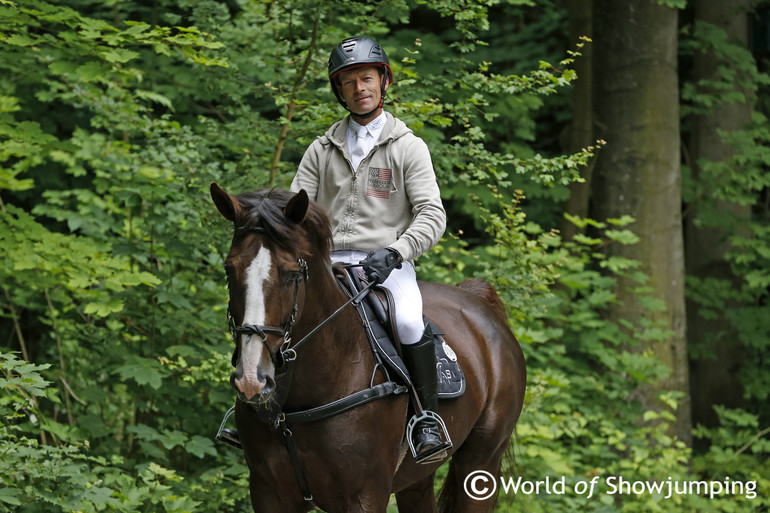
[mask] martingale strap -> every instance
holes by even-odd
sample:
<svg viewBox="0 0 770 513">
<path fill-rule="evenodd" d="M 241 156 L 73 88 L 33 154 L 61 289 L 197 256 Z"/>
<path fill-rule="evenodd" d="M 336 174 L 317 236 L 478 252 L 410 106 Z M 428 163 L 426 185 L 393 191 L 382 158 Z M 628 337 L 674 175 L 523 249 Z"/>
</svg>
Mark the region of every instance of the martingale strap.
<svg viewBox="0 0 770 513">
<path fill-rule="evenodd" d="M 302 411 L 290 413 L 279 412 L 273 423 L 274 428 L 282 427 L 282 433 L 284 441 L 296 479 L 307 505 L 314 510 L 319 509 L 315 502 L 307 482 L 301 461 L 294 442 L 293 434 L 290 428 L 290 422 L 299 423 L 307 423 L 322 420 L 339 414 L 375 400 L 393 395 L 401 394 L 407 392 L 407 387 L 389 381 L 384 383 L 372 386 L 368 389 L 360 391 L 328 404 Z M 255 408 L 259 414 L 260 410 Z"/>
<path fill-rule="evenodd" d="M 285 424 L 282 432 L 285 445 L 289 454 L 290 460 L 295 473 L 296 478 L 304 499 L 309 507 L 313 510 L 317 510 L 320 509 L 315 502 L 312 494 L 309 489 L 301 463 L 293 439 L 293 435 L 287 423 Z"/>
<path fill-rule="evenodd" d="M 354 393 L 327 404 L 295 412 L 283 412 L 280 407 L 268 408 L 264 406 L 250 405 L 261 421 L 277 430 L 284 422 L 301 423 L 308 423 L 323 420 L 343 413 L 373 401 L 395 395 L 400 395 L 408 392 L 408 387 L 396 383 L 392 381 L 382 383 Z"/>
</svg>

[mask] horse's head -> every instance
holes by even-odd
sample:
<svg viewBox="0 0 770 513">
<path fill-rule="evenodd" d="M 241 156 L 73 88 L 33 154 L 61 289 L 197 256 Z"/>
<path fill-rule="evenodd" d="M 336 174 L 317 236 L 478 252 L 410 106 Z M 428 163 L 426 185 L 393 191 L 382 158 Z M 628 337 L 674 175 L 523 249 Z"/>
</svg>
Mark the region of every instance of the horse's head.
<svg viewBox="0 0 770 513">
<path fill-rule="evenodd" d="M 328 220 L 323 227 L 325 216 L 319 214 L 315 205 L 310 208 L 308 197 L 304 191 L 294 194 L 279 190 L 264 190 L 232 196 L 216 184 L 211 183 L 211 194 L 217 209 L 225 218 L 234 223 L 234 236 L 225 264 L 229 287 L 229 310 L 231 328 L 236 345 L 233 361 L 235 368 L 230 381 L 243 402 L 259 404 L 270 401 L 275 390 L 275 373 L 284 363 L 283 351 L 287 348 L 294 325 L 301 313 L 304 301 L 307 270 L 306 260 L 312 252 L 328 251 Z"/>
</svg>

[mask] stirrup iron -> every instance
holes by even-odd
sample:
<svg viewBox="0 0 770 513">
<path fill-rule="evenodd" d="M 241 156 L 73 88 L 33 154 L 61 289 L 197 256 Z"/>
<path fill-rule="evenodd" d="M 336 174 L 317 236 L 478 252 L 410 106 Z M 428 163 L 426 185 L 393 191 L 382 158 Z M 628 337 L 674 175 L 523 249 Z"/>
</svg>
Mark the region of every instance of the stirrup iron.
<svg viewBox="0 0 770 513">
<path fill-rule="evenodd" d="M 242 446 L 235 431 L 225 427 L 229 418 L 233 415 L 235 408 L 233 405 L 226 413 L 222 421 L 215 437 L 216 440 L 222 442 L 238 449 L 242 449 Z"/>
<path fill-rule="evenodd" d="M 437 462 L 442 460 L 447 456 L 446 451 L 453 446 L 451 439 L 446 426 L 442 418 L 437 414 L 429 410 L 423 410 L 421 414 L 412 416 L 407 425 L 406 432 L 406 437 L 413 457 L 417 463 L 423 463 L 427 464 Z M 414 427 L 421 421 L 430 419 L 434 420 L 442 432 L 444 441 L 435 447 L 429 453 L 422 455 L 419 460 L 413 438 Z"/>
</svg>

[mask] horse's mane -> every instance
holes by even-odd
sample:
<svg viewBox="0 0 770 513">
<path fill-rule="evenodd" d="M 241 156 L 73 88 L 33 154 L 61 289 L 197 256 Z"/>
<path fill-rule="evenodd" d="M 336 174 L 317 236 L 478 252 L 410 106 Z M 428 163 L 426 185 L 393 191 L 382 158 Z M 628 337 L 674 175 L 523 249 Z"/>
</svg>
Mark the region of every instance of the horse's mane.
<svg viewBox="0 0 770 513">
<path fill-rule="evenodd" d="M 235 196 L 242 209 L 235 221 L 235 230 L 263 230 L 269 238 L 282 248 L 295 254 L 308 256 L 315 252 L 327 258 L 329 254 L 332 238 L 329 218 L 324 209 L 311 200 L 304 218 L 298 225 L 288 219 L 284 213 L 284 208 L 295 193 L 279 189 L 265 189 L 243 193 Z M 298 229 L 302 230 L 305 234 L 297 233 Z"/>
</svg>

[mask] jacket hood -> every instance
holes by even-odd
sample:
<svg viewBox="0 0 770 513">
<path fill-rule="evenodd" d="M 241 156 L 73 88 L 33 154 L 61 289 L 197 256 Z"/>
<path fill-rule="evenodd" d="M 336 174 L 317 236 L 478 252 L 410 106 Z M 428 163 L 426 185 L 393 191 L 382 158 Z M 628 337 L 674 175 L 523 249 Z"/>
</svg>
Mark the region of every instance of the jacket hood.
<svg viewBox="0 0 770 513">
<path fill-rule="evenodd" d="M 412 130 L 405 125 L 401 120 L 394 117 L 391 113 L 384 111 L 386 118 L 386 123 L 380 136 L 380 142 L 390 142 L 398 139 L 407 134 L 411 134 Z M 350 120 L 350 115 L 333 124 L 322 137 L 338 147 L 347 147 L 347 130 Z M 325 144 L 328 141 L 320 141 Z"/>
</svg>

